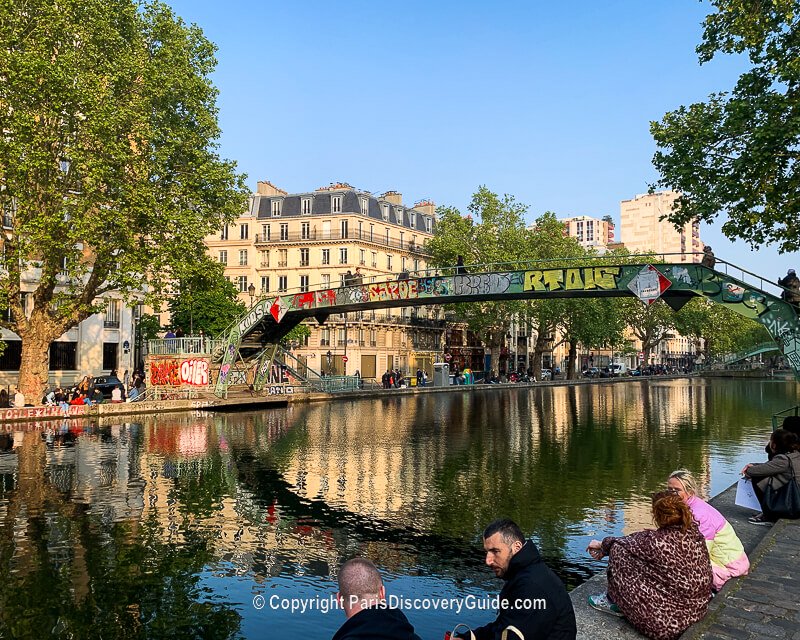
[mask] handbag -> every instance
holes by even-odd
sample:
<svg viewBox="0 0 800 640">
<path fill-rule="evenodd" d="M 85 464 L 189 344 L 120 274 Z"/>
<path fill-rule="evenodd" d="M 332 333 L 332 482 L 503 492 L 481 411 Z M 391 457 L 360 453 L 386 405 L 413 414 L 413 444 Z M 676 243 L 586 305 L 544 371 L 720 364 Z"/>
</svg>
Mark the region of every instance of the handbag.
<svg viewBox="0 0 800 640">
<path fill-rule="evenodd" d="M 764 491 L 764 506 L 769 513 L 780 518 L 795 519 L 800 518 L 800 486 L 797 481 L 792 460 L 787 456 L 791 473 L 791 478 L 786 484 L 776 490 L 773 486 L 774 476 L 770 479 Z"/>
<path fill-rule="evenodd" d="M 524 636 L 521 631 L 512 625 L 510 625 L 502 631 L 501 640 L 524 640 Z M 466 624 L 458 623 L 452 632 L 445 633 L 445 640 L 456 640 L 459 628 L 464 627 L 469 633 L 468 639 L 475 640 L 475 636 L 471 629 Z M 511 632 L 515 635 L 509 638 Z"/>
</svg>

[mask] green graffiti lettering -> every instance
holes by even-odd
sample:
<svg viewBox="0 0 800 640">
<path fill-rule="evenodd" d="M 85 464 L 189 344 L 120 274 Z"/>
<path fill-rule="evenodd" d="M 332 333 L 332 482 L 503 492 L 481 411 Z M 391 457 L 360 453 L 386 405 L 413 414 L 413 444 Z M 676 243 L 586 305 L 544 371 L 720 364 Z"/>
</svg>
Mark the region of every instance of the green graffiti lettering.
<svg viewBox="0 0 800 640">
<path fill-rule="evenodd" d="M 562 288 L 563 278 L 564 280 L 564 274 L 563 270 L 549 270 L 544 272 L 544 280 L 548 291 L 558 290 Z"/>
<path fill-rule="evenodd" d="M 565 288 L 568 290 L 584 289 L 584 283 L 581 277 L 581 270 L 576 268 L 574 269 L 567 269 L 566 271 L 565 284 L 566 282 Z"/>
<path fill-rule="evenodd" d="M 594 269 L 594 277 L 595 283 L 599 288 L 608 290 L 617 289 L 617 279 L 621 271 L 620 267 L 600 267 Z"/>
<path fill-rule="evenodd" d="M 545 291 L 546 289 L 542 280 L 544 273 L 540 270 L 532 271 L 526 272 L 526 274 L 524 290 L 528 291 L 532 290 L 539 291 Z"/>
</svg>

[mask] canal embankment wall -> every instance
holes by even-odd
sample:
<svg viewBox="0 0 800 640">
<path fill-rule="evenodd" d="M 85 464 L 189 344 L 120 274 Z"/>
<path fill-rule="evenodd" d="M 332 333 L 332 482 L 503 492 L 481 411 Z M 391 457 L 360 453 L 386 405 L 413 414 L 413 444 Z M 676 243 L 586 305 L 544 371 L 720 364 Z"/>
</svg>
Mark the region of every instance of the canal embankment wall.
<svg viewBox="0 0 800 640">
<path fill-rule="evenodd" d="M 798 574 L 800 549 L 800 520 L 782 520 L 770 528 L 751 524 L 746 520 L 755 512 L 735 505 L 736 484 L 708 501 L 726 517 L 741 540 L 751 563 L 750 575 L 730 580 L 710 603 L 708 615 L 690 628 L 681 636 L 681 640 L 753 640 L 767 638 L 800 639 L 800 578 Z M 569 593 L 575 609 L 578 628 L 578 640 L 624 640 L 645 638 L 623 619 L 594 610 L 588 604 L 588 595 L 605 592 L 607 587 L 606 575 L 603 571 Z"/>
<path fill-rule="evenodd" d="M 0 425 L 17 422 L 93 418 L 113 418 L 122 416 L 180 412 L 207 411 L 246 411 L 266 409 L 294 403 L 309 403 L 359 399 L 373 399 L 377 397 L 401 397 L 411 395 L 446 393 L 492 393 L 500 390 L 566 386 L 623 384 L 644 384 L 692 377 L 687 375 L 649 377 L 625 377 L 601 379 L 553 380 L 530 383 L 513 383 L 414 387 L 386 389 L 372 388 L 332 393 L 312 392 L 280 393 L 263 395 L 244 389 L 230 390 L 225 398 L 219 398 L 210 392 L 199 392 L 191 399 L 165 399 L 125 403 L 104 403 L 92 406 L 70 406 L 65 414 L 59 406 L 35 406 L 5 409 L 0 409 Z"/>
</svg>

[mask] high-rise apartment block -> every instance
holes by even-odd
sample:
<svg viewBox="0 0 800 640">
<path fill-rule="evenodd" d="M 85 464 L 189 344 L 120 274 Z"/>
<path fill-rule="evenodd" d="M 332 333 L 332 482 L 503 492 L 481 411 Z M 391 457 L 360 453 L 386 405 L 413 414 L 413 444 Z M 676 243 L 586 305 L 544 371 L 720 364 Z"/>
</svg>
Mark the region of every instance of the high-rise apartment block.
<svg viewBox="0 0 800 640">
<path fill-rule="evenodd" d="M 615 227 L 611 216 L 605 216 L 601 219 L 587 216 L 576 216 L 559 220 L 564 224 L 565 230 L 564 235 L 575 238 L 582 246 L 588 249 L 593 249 L 602 254 L 608 250 L 609 245 L 615 243 Z"/>
<path fill-rule="evenodd" d="M 623 200 L 620 204 L 621 232 L 624 246 L 633 253 L 654 252 L 660 254 L 671 254 L 666 256 L 667 262 L 699 262 L 704 245 L 700 239 L 699 223 L 695 221 L 686 223 L 678 229 L 662 217 L 670 212 L 679 194 L 673 191 L 665 191 L 649 194 L 641 194 L 630 200 Z"/>
<path fill-rule="evenodd" d="M 251 196 L 248 211 L 219 233 L 206 239 L 209 255 L 225 265 L 225 275 L 236 284 L 241 299 L 250 305 L 258 297 L 344 286 L 348 271 L 365 285 L 423 271 L 427 268 L 425 242 L 432 236 L 435 223 L 435 205 L 427 200 L 404 206 L 401 193 L 390 191 L 379 197 L 340 182 L 311 192 L 289 194 L 268 182 L 259 182 L 257 192 Z M 330 317 L 323 326 L 310 321 L 311 337 L 294 348 L 294 354 L 312 370 L 351 375 L 358 371 L 363 378 L 379 377 L 386 369 L 397 368 L 411 372 L 420 367 L 432 374 L 432 365 L 444 334 L 444 321 L 440 307 L 415 307 L 344 314 Z"/>
</svg>

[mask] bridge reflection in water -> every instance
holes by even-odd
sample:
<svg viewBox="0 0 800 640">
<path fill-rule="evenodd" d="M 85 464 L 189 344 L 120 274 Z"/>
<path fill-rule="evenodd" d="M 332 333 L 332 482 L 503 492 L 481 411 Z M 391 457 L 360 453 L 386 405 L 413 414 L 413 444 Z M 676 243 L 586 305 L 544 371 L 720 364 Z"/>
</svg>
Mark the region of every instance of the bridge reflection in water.
<svg viewBox="0 0 800 640">
<path fill-rule="evenodd" d="M 651 380 L 597 386 L 506 389 L 297 406 L 261 413 L 148 418 L 140 422 L 99 426 L 79 421 L 5 426 L 0 456 L 0 636 L 58 635 L 263 637 L 265 625 L 281 625 L 287 636 L 329 637 L 343 620 L 342 612 L 296 614 L 252 607 L 253 595 L 326 597 L 335 590 L 335 571 L 345 557 L 366 553 L 387 571 L 388 590 L 408 596 L 460 596 L 496 592 L 499 584 L 483 569 L 479 533 L 497 515 L 510 515 L 535 537 L 548 561 L 572 587 L 602 567 L 583 554 L 588 539 L 649 526 L 648 496 L 675 467 L 692 468 L 711 494 L 729 486 L 745 461 L 760 458 L 772 413 L 797 403 L 800 387 L 793 382 Z M 454 614 L 414 611 L 407 613 L 426 638 L 439 638 Z M 466 622 L 484 621 L 490 614 L 477 611 L 459 615 Z"/>
</svg>

